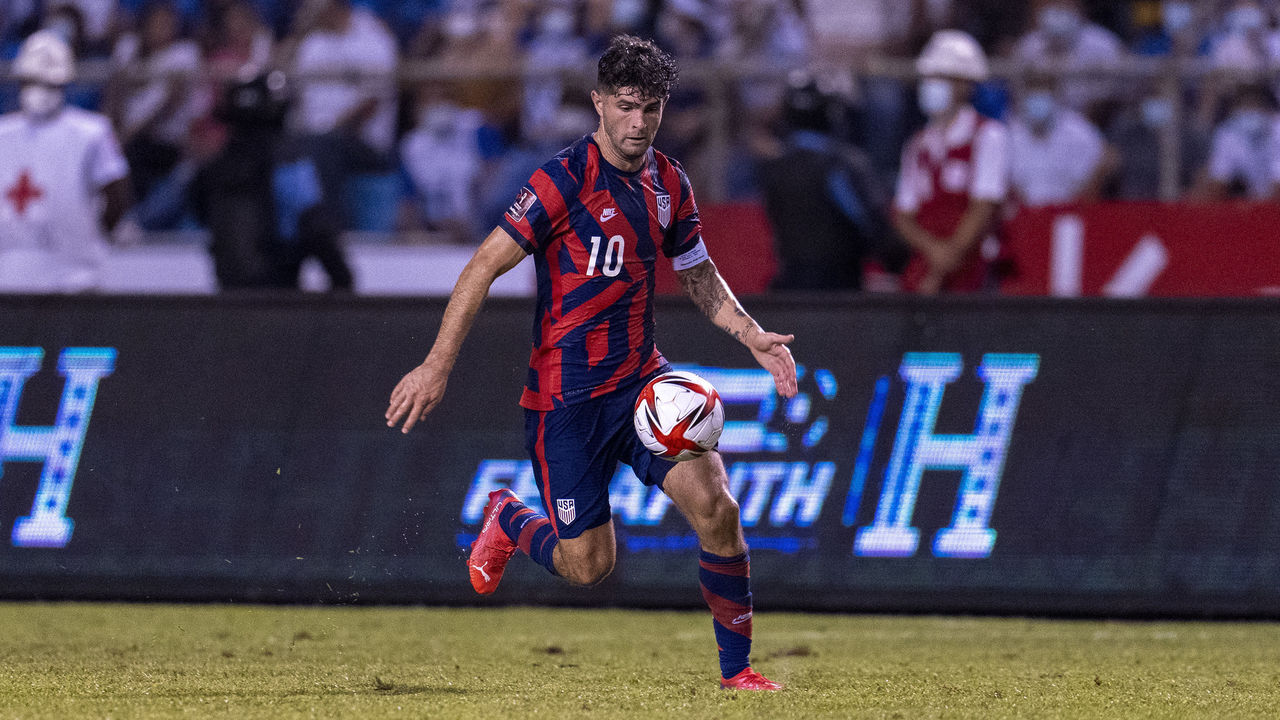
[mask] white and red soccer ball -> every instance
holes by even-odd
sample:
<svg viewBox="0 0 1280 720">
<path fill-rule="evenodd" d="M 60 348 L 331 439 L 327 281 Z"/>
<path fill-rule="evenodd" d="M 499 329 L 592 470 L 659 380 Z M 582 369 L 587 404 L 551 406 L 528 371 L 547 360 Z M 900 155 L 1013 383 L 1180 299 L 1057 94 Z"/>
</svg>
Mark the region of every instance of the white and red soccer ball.
<svg viewBox="0 0 1280 720">
<path fill-rule="evenodd" d="M 636 432 L 645 446 L 656 455 L 674 461 L 683 461 L 700 457 L 715 447 L 724 428 L 724 409 L 718 393 L 710 383 L 695 374 L 682 371 L 673 371 L 659 375 L 646 384 L 637 398 L 633 418 Z"/>
</svg>

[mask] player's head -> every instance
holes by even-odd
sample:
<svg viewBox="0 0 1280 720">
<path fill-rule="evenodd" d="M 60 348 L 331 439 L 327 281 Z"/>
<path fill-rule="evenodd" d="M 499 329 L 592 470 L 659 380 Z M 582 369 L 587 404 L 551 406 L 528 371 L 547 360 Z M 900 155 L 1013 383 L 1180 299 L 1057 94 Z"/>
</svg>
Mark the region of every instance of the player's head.
<svg viewBox="0 0 1280 720">
<path fill-rule="evenodd" d="M 916 63 L 917 71 L 922 78 L 919 87 L 919 102 L 921 110 L 931 118 L 944 116 L 969 102 L 975 84 L 985 81 L 989 75 L 988 61 L 982 48 L 972 36 L 962 31 L 954 30 L 943 30 L 934 34 L 921 53 Z"/>
<path fill-rule="evenodd" d="M 65 87 L 74 79 L 75 71 L 74 57 L 68 44 L 59 34 L 43 29 L 31 35 L 23 43 L 13 64 L 13 74 L 21 86 L 19 99 L 22 110 L 32 116 L 46 117 L 58 112 L 65 100 Z"/>
<path fill-rule="evenodd" d="M 592 100 L 601 121 L 600 129 L 613 150 L 626 160 L 633 161 L 643 157 L 652 144 L 661 121 L 665 103 L 676 83 L 678 71 L 673 59 L 650 41 L 631 36 L 623 35 L 614 38 L 599 61 L 596 89 L 592 91 Z"/>
</svg>

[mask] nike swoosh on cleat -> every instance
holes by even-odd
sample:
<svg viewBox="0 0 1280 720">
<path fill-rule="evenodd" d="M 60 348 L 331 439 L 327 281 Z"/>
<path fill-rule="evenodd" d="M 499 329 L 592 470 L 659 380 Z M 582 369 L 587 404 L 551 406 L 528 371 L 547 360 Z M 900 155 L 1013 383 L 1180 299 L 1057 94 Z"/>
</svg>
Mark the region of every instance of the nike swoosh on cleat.
<svg viewBox="0 0 1280 720">
<path fill-rule="evenodd" d="M 482 565 L 472 565 L 472 567 L 483 575 L 485 581 L 487 582 L 491 581 L 490 575 L 484 571 L 484 567 L 488 564 L 487 562 Z"/>
<path fill-rule="evenodd" d="M 751 613 L 742 614 L 730 622 L 735 625 L 740 624 L 746 621 L 751 619 L 752 615 Z"/>
</svg>

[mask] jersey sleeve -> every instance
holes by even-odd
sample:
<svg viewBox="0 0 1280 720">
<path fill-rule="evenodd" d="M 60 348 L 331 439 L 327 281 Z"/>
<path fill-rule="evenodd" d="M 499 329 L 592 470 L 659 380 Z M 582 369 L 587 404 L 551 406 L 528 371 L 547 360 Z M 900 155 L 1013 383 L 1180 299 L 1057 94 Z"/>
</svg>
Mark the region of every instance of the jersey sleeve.
<svg viewBox="0 0 1280 720">
<path fill-rule="evenodd" d="M 512 204 L 499 220 L 499 226 L 515 239 L 528 254 L 533 254 L 543 249 L 554 234 L 556 226 L 567 220 L 567 208 L 563 193 L 548 174 L 546 168 L 541 168 L 532 175 L 527 183 L 521 188 Z"/>
<path fill-rule="evenodd" d="M 708 258 L 702 241 L 700 217 L 690 182 L 682 167 L 673 161 L 672 162 L 679 179 L 679 197 L 672 198 L 674 209 L 674 219 L 665 235 L 662 249 L 665 256 L 673 260 L 677 270 L 689 268 Z"/>
<path fill-rule="evenodd" d="M 129 169 L 113 130 L 108 122 L 104 120 L 98 127 L 97 137 L 93 140 L 88 157 L 88 174 L 93 187 L 99 189 L 111 183 L 128 177 Z"/>
</svg>

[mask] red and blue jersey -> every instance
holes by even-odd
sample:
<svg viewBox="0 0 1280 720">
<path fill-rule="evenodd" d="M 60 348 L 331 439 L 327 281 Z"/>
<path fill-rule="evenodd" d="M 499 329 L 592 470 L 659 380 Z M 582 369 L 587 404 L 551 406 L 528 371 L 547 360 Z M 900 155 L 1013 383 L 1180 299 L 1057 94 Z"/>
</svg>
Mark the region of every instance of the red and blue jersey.
<svg viewBox="0 0 1280 720">
<path fill-rule="evenodd" d="M 535 258 L 538 291 L 528 378 L 520 405 L 533 410 L 549 410 L 603 395 L 666 365 L 654 342 L 654 265 L 658 252 L 673 260 L 677 270 L 692 267 L 708 257 L 701 239 L 701 227 L 690 183 L 679 164 L 651 148 L 642 169 L 627 173 L 608 164 L 591 135 L 586 135 L 554 157 L 534 173 L 498 225 Z"/>
</svg>

